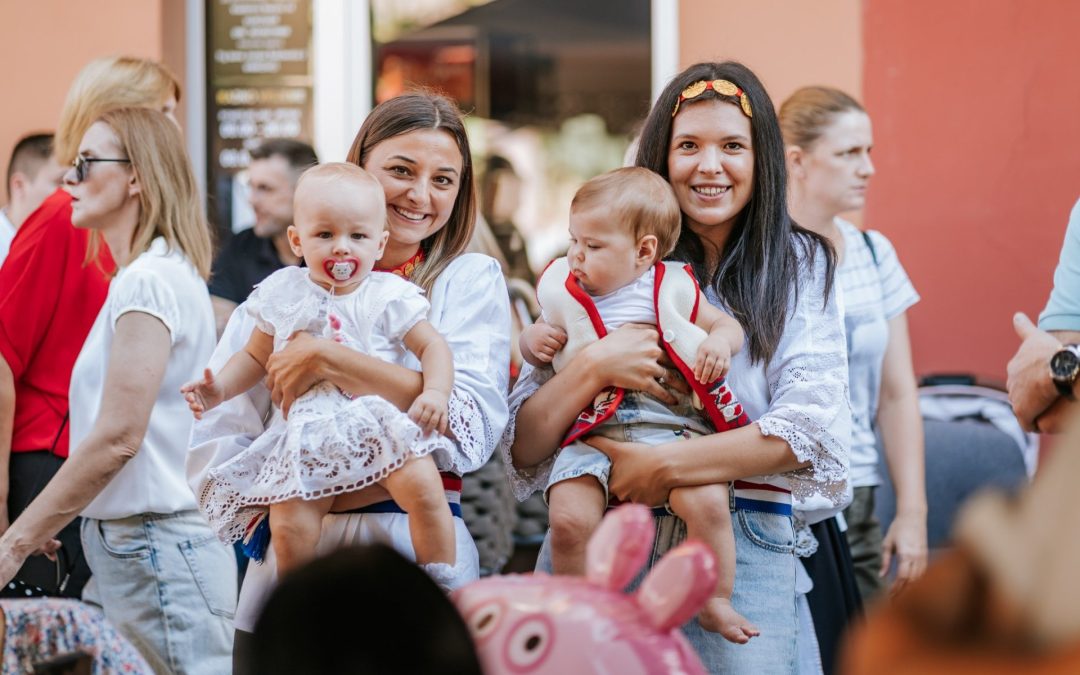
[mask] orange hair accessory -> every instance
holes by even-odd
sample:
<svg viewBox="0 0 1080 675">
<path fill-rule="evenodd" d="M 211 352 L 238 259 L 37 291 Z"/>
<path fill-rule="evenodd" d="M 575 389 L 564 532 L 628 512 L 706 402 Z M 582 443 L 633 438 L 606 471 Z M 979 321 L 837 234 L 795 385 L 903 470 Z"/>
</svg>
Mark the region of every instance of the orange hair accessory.
<svg viewBox="0 0 1080 675">
<path fill-rule="evenodd" d="M 695 98 L 708 90 L 712 90 L 721 95 L 733 97 L 738 97 L 741 109 L 747 117 L 752 118 L 752 112 L 748 98 L 745 92 L 735 84 L 726 80 L 719 79 L 710 81 L 701 80 L 690 85 L 682 91 L 676 103 L 672 113 L 672 118 L 676 115 L 682 102 Z"/>
</svg>

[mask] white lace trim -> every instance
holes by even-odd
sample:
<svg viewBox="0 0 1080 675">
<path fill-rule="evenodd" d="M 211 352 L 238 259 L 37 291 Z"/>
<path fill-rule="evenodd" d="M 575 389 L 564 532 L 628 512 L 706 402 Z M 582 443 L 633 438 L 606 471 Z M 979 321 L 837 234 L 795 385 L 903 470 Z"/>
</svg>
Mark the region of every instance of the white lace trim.
<svg viewBox="0 0 1080 675">
<path fill-rule="evenodd" d="M 451 392 L 448 408 L 449 428 L 457 441 L 458 451 L 436 451 L 436 463 L 444 470 L 463 475 L 477 470 L 486 463 L 497 441 L 492 436 L 481 407 L 473 397 L 455 387 Z"/>
<path fill-rule="evenodd" d="M 795 512 L 792 519 L 795 537 L 794 552 L 797 557 L 806 558 L 817 552 L 819 543 L 808 524 L 800 516 L 798 512 Z"/>
<path fill-rule="evenodd" d="M 810 462 L 811 466 L 782 474 L 789 482 L 793 500 L 798 501 L 805 500 L 817 494 L 826 497 L 833 506 L 841 506 L 845 500 L 848 477 L 848 467 L 842 459 L 846 454 L 846 448 L 829 434 L 827 430 L 811 417 L 800 414 L 795 421 L 784 419 L 777 416 L 767 416 L 757 421 L 762 435 L 780 438 L 787 442 L 799 462 Z"/>
<path fill-rule="evenodd" d="M 289 422 L 278 421 L 245 450 L 209 472 L 198 493 L 199 504 L 214 530 L 224 542 L 230 543 L 242 537 L 251 519 L 271 504 L 298 498 L 310 500 L 359 490 L 377 483 L 411 459 L 427 455 L 437 450 L 452 453 L 452 442 L 439 435 L 423 436 L 422 430 L 404 414 L 383 399 L 373 396 L 357 398 L 330 414 L 325 413 L 330 384 L 299 399 L 292 409 Z"/>
<path fill-rule="evenodd" d="M 547 484 L 555 459 L 555 452 L 549 458 L 537 465 L 525 468 L 516 468 L 512 460 L 511 451 L 516 435 L 516 423 L 518 413 L 521 407 L 554 373 L 548 369 L 535 369 L 526 364 L 509 398 L 509 421 L 497 448 L 503 458 L 509 480 L 514 496 L 520 501 L 524 501 L 532 494 L 543 489 Z"/>
</svg>

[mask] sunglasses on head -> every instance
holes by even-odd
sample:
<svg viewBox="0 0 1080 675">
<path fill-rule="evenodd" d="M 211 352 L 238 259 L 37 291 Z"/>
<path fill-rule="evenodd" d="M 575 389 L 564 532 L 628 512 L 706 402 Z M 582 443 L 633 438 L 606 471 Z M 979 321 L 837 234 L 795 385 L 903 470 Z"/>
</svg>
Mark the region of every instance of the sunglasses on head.
<svg viewBox="0 0 1080 675">
<path fill-rule="evenodd" d="M 87 177 L 90 164 L 96 162 L 127 163 L 131 163 L 130 159 L 89 158 L 78 154 L 73 162 L 75 173 L 76 183 L 82 183 Z"/>
</svg>

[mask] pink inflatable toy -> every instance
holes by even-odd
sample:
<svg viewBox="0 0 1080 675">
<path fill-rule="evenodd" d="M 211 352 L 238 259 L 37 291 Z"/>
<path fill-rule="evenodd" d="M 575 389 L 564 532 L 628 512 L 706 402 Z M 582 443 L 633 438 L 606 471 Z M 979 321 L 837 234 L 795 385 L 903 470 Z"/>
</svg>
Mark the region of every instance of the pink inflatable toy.
<svg viewBox="0 0 1080 675">
<path fill-rule="evenodd" d="M 694 616 L 716 589 L 718 570 L 714 553 L 700 542 L 686 542 L 673 549 L 659 561 L 632 595 L 622 592 L 649 559 L 656 528 L 648 507 L 629 504 L 618 507 L 604 519 L 588 545 L 586 578 L 534 574 L 493 577 L 475 582 L 455 592 L 453 598 L 472 632 L 486 675 L 533 673 L 540 674 L 703 674 L 707 672 L 678 627 Z"/>
</svg>

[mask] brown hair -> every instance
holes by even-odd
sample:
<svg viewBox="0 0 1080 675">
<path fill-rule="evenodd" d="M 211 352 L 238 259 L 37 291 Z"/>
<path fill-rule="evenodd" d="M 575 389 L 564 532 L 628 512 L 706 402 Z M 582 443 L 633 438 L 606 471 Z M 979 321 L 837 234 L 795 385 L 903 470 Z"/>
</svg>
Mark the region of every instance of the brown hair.
<svg viewBox="0 0 1080 675">
<path fill-rule="evenodd" d="M 302 173 L 297 181 L 294 193 L 294 202 L 298 200 L 302 194 L 312 189 L 303 187 L 309 182 L 342 183 L 350 187 L 361 188 L 367 187 L 373 189 L 380 214 L 379 221 L 385 228 L 385 216 L 386 206 L 383 188 L 376 178 L 362 168 L 354 164 L 338 162 L 332 162 L 313 166 Z M 359 189 L 356 194 L 361 196 Z"/>
<path fill-rule="evenodd" d="M 596 176 L 585 183 L 576 193 L 571 203 L 571 212 L 579 212 L 601 207 L 609 211 L 611 218 L 628 229 L 636 241 L 647 235 L 654 235 L 657 239 L 657 260 L 664 258 L 673 250 L 679 238 L 682 216 L 678 201 L 669 183 L 653 171 L 639 167 L 625 167 Z"/>
<path fill-rule="evenodd" d="M 779 120 L 785 144 L 809 149 L 831 122 L 835 115 L 852 110 L 865 112 L 864 108 L 853 98 L 841 90 L 823 86 L 810 86 L 799 89 L 785 100 L 779 109 Z"/>
<path fill-rule="evenodd" d="M 71 165 L 77 154 L 79 145 L 88 128 L 110 110 L 122 108 L 161 108 L 171 95 L 179 102 L 181 95 L 180 85 L 171 72 L 162 65 L 150 60 L 122 56 L 96 59 L 85 66 L 76 77 L 67 94 L 55 139 L 55 157 L 61 165 Z"/>
<path fill-rule="evenodd" d="M 177 126 L 161 112 L 144 108 L 129 108 L 108 111 L 99 120 L 109 126 L 118 139 L 122 152 L 129 159 L 140 184 L 139 200 L 140 206 L 138 222 L 132 236 L 131 249 L 133 258 L 149 249 L 154 238 L 163 236 L 171 249 L 177 249 L 186 255 L 204 279 L 209 277 L 212 258 L 212 246 L 209 228 L 183 139 Z M 96 259 L 96 241 L 88 254 L 88 259 Z"/>
<path fill-rule="evenodd" d="M 41 169 L 48 161 L 53 151 L 54 134 L 50 133 L 37 133 L 24 136 L 16 144 L 12 152 L 7 169 L 6 181 L 7 199 L 11 200 L 11 184 L 13 176 L 17 173 L 25 174 L 29 180 L 33 181 Z"/>
<path fill-rule="evenodd" d="M 425 259 L 412 278 L 413 282 L 430 292 L 437 278 L 455 258 L 467 250 L 475 228 L 476 200 L 471 155 L 461 113 L 453 102 L 441 95 L 426 91 L 408 93 L 388 100 L 375 107 L 364 121 L 347 156 L 347 161 L 362 167 L 374 147 L 385 140 L 417 130 L 431 129 L 445 131 L 453 137 L 462 156 L 462 170 L 459 183 L 459 191 L 451 214 L 445 226 L 421 242 L 420 246 L 425 253 Z"/>
</svg>

